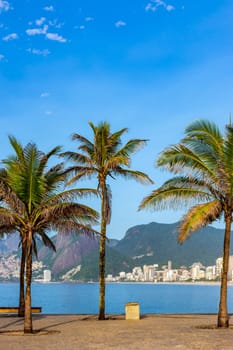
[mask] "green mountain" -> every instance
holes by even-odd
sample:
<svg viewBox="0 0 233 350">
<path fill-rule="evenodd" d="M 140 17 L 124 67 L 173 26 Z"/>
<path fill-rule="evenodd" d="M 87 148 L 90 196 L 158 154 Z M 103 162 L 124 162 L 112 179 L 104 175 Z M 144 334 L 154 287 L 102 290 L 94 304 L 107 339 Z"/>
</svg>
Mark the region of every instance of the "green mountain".
<svg viewBox="0 0 233 350">
<path fill-rule="evenodd" d="M 153 264 L 166 265 L 170 259 L 174 268 L 184 265 L 188 267 L 195 262 L 201 262 L 204 266 L 214 265 L 217 258 L 222 256 L 224 230 L 218 229 L 210 226 L 191 234 L 190 238 L 181 245 L 177 243 L 177 230 L 179 223 L 169 224 L 162 224 L 153 222 L 148 224 L 135 226 L 128 229 L 123 239 L 119 240 L 109 240 L 107 244 L 106 255 L 106 274 L 118 275 L 120 271 L 130 272 L 134 266 L 142 266 L 145 264 Z M 57 235 L 52 238 L 56 248 L 56 253 L 38 243 L 38 252 L 39 260 L 43 262 L 45 268 L 49 268 L 52 272 L 53 279 L 57 280 L 69 278 L 82 281 L 93 280 L 98 280 L 98 239 L 91 238 L 83 235 Z M 16 251 L 18 244 L 18 236 L 10 236 L 0 243 L 0 255 L 10 254 L 15 252 L 20 256 L 20 249 Z M 233 251 L 231 246 L 231 255 Z"/>
<path fill-rule="evenodd" d="M 132 258 L 126 257 L 107 245 L 106 250 L 106 275 L 110 274 L 114 275 L 118 275 L 119 271 L 131 272 L 134 266 L 134 262 Z M 82 266 L 80 272 L 73 276 L 73 279 L 77 279 L 85 281 L 95 280 L 96 281 L 98 280 L 99 268 L 99 250 L 95 249 L 81 261 Z"/>
<path fill-rule="evenodd" d="M 206 266 L 215 264 L 215 260 L 222 255 L 224 230 L 209 226 L 191 234 L 191 236 L 181 246 L 177 242 L 178 227 L 179 223 L 169 224 L 162 224 L 153 222 L 149 224 L 134 226 L 127 231 L 124 238 L 118 242 L 118 243 L 114 248 L 119 252 L 134 259 L 136 265 L 151 264 L 157 263 L 161 265 L 166 264 L 168 260 L 172 260 L 174 268 L 183 265 L 189 266 L 194 262 L 200 261 Z M 233 252 L 232 245 L 231 247 L 231 252 Z"/>
</svg>

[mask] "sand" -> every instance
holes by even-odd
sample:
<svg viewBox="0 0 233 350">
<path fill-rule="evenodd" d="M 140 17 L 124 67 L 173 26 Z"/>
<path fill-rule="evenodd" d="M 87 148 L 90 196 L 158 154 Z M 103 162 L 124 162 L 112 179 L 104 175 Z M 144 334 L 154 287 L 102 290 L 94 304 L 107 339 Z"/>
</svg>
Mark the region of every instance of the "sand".
<svg viewBox="0 0 233 350">
<path fill-rule="evenodd" d="M 233 350 L 233 328 L 225 329 L 215 329 L 217 315 L 148 315 L 142 316 L 140 320 L 125 320 L 123 315 L 115 316 L 109 316 L 109 319 L 104 321 L 98 321 L 96 316 L 86 315 L 37 315 L 33 316 L 33 322 L 34 330 L 38 332 L 33 335 L 22 335 L 23 324 L 23 320 L 11 315 L 4 315 L 0 317 L 0 349 L 5 350 L 16 350 L 20 349 L 31 350 L 38 349 L 45 350 L 104 349 L 136 349 L 145 350 L 149 349 L 162 350 L 172 349 L 185 350 L 189 349 L 202 350 Z"/>
</svg>

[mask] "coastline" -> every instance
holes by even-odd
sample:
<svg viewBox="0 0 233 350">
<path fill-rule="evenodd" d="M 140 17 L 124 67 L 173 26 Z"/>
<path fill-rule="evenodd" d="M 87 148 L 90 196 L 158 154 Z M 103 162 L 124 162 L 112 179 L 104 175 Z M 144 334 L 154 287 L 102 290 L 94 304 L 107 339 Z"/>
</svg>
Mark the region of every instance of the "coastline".
<svg viewBox="0 0 233 350">
<path fill-rule="evenodd" d="M 190 285 L 195 286 L 193 285 L 202 286 L 220 286 L 222 282 L 218 281 L 186 281 L 182 282 L 178 281 L 172 282 L 144 282 L 120 281 L 116 281 L 118 282 L 112 281 L 114 282 L 106 282 L 106 285 L 111 285 L 115 284 L 117 285 L 122 284 L 122 285 L 126 284 L 133 285 Z M 32 284 L 48 285 L 59 284 L 99 284 L 99 282 L 93 281 L 74 281 L 69 280 L 65 281 L 52 281 L 48 282 L 40 281 L 32 281 Z M 0 281 L 0 284 L 17 284 L 20 282 L 18 281 Z M 233 281 L 228 281 L 228 286 L 233 286 Z"/>
</svg>

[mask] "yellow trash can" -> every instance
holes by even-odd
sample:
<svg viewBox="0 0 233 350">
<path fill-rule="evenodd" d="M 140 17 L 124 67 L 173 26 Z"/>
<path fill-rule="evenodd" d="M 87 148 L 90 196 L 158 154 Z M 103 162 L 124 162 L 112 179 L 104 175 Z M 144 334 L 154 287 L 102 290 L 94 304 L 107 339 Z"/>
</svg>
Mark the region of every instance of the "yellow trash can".
<svg viewBox="0 0 233 350">
<path fill-rule="evenodd" d="M 139 320 L 140 318 L 140 310 L 139 303 L 137 302 L 129 302 L 125 304 L 125 319 L 128 320 Z"/>
</svg>

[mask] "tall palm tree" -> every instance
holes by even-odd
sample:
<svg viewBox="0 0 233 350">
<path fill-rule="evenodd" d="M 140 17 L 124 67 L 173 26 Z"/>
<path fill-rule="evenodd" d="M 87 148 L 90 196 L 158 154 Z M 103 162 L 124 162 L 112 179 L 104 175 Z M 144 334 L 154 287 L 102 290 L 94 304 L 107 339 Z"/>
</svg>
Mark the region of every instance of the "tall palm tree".
<svg viewBox="0 0 233 350">
<path fill-rule="evenodd" d="M 79 142 L 78 152 L 69 151 L 62 154 L 66 159 L 73 162 L 73 165 L 66 170 L 71 174 L 70 184 L 82 178 L 87 178 L 96 177 L 98 181 L 98 188 L 101 198 L 101 221 L 99 255 L 99 276 L 100 286 L 99 309 L 99 320 L 105 319 L 105 254 L 106 232 L 106 226 L 110 223 L 111 213 L 111 189 L 107 181 L 110 176 L 113 180 L 117 176 L 121 176 L 128 179 L 133 179 L 142 183 L 152 183 L 152 180 L 145 173 L 130 169 L 130 156 L 146 144 L 146 140 L 136 139 L 132 139 L 122 146 L 121 137 L 128 130 L 125 128 L 113 133 L 111 132 L 109 123 L 105 122 L 101 122 L 96 127 L 92 122 L 88 122 L 93 132 L 93 140 L 88 139 L 79 134 L 73 134 L 72 139 Z"/>
<path fill-rule="evenodd" d="M 183 217 L 179 229 L 178 241 L 181 243 L 193 232 L 223 217 L 225 222 L 225 231 L 223 249 L 223 265 L 221 279 L 220 299 L 217 323 L 218 327 L 229 327 L 229 320 L 227 306 L 227 278 L 230 248 L 231 229 L 233 206 L 233 125 L 227 125 L 223 135 L 217 125 L 211 122 L 204 120 L 199 120 L 190 124 L 185 131 L 185 136 L 179 144 L 171 146 L 162 151 L 158 158 L 157 163 L 158 167 L 170 171 L 176 175 L 167 181 L 160 187 L 144 198 L 139 208 L 143 209 L 151 207 L 157 210 L 182 207 L 189 209 Z"/>
<path fill-rule="evenodd" d="M 7 183 L 6 174 L 7 176 L 5 169 L 1 168 L 0 171 L 0 193 L 1 203 L 4 207 L 4 210 L 6 205 L 14 210 L 19 204 L 15 194 Z M 21 239 L 20 244 L 22 248 L 21 256 L 20 269 L 20 287 L 19 300 L 18 317 L 24 317 L 25 299 L 24 287 L 25 273 L 25 247 L 22 243 L 22 234 L 20 234 Z M 17 229 L 17 225 L 14 224 L 7 219 L 3 214 L 2 220 L 0 224 L 0 233 L 1 237 L 5 237 L 6 233 L 14 234 Z"/>
<path fill-rule="evenodd" d="M 2 161 L 5 167 L 2 177 L 0 175 L 0 181 L 7 191 L 2 190 L 0 185 L 0 194 L 2 194 L 2 200 L 4 205 L 0 206 L 0 232 L 13 232 L 18 231 L 21 236 L 22 245 L 25 256 L 26 272 L 25 308 L 24 323 L 24 333 L 33 333 L 31 305 L 32 252 L 37 253 L 36 239 L 40 239 L 45 245 L 55 248 L 52 242 L 46 233 L 51 230 L 56 230 L 63 233 L 82 233 L 93 234 L 94 232 L 90 225 L 97 222 L 98 215 L 96 211 L 82 204 L 76 203 L 76 198 L 97 192 L 90 189 L 74 189 L 62 191 L 61 186 L 65 184 L 66 177 L 62 163 L 49 168 L 48 162 L 52 156 L 56 156 L 60 151 L 60 147 L 56 147 L 47 153 L 42 153 L 34 143 L 30 143 L 23 147 L 14 137 L 10 136 L 9 139 L 15 153 L 16 154 Z"/>
<path fill-rule="evenodd" d="M 18 316 L 20 317 L 24 317 L 25 313 L 25 273 L 26 253 L 26 243 L 24 239 L 25 234 L 24 232 L 20 232 L 21 241 L 20 239 L 21 253 L 20 269 L 19 282 L 20 286 L 19 291 L 20 289 L 19 295 L 19 299 Z M 56 248 L 52 241 L 46 233 L 45 234 L 45 238 L 43 241 L 44 245 L 49 248 L 56 252 Z M 38 259 L 36 243 L 36 241 L 34 242 L 33 251 L 36 258 L 37 259 Z M 13 227 L 13 231 L 14 233 L 14 229 Z"/>
</svg>

